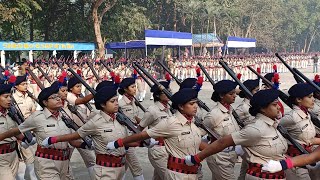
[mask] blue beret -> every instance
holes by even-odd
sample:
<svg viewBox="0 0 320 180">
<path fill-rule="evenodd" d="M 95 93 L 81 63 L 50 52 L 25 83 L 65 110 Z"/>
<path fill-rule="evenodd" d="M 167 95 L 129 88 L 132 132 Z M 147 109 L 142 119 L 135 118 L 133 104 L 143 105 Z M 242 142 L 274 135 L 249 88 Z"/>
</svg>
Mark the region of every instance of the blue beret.
<svg viewBox="0 0 320 180">
<path fill-rule="evenodd" d="M 180 85 L 180 90 L 186 88 L 193 88 L 195 86 L 197 79 L 195 78 L 188 78 L 184 80 Z"/>
<path fill-rule="evenodd" d="M 72 87 L 73 88 L 76 84 L 81 83 L 76 77 L 71 77 L 73 78 L 70 78 L 68 82 L 68 86 L 66 87 L 68 87 L 68 91 L 70 91 Z"/>
<path fill-rule="evenodd" d="M 257 87 L 259 86 L 259 79 L 255 79 L 255 80 L 250 79 L 243 82 L 243 83 L 249 91 L 251 91 Z"/>
<path fill-rule="evenodd" d="M 3 84 L 7 81 L 5 79 L 0 79 L 0 84 Z"/>
<path fill-rule="evenodd" d="M 8 84 L 0 84 L 0 95 L 7 93 L 10 93 L 11 91 L 12 86 Z"/>
<path fill-rule="evenodd" d="M 227 93 L 235 89 L 237 85 L 238 84 L 233 81 L 229 80 L 224 80 L 217 82 L 214 86 L 214 92 L 218 93 L 219 94 L 223 93 Z"/>
<path fill-rule="evenodd" d="M 271 82 L 272 82 L 272 78 L 274 77 L 274 73 L 267 73 L 264 77 Z"/>
<path fill-rule="evenodd" d="M 273 89 L 267 89 L 265 90 L 261 90 L 254 94 L 250 101 L 250 105 L 255 108 L 258 109 L 264 107 L 265 107 L 279 97 L 279 92 L 277 90 Z"/>
<path fill-rule="evenodd" d="M 27 76 L 25 75 L 23 76 L 17 76 L 16 79 L 15 85 L 18 85 L 25 81 L 27 81 Z"/>
<path fill-rule="evenodd" d="M 159 93 L 160 91 L 160 90 L 157 85 L 153 85 L 150 90 L 150 92 L 155 93 Z M 165 87 L 167 90 L 169 88 L 169 84 L 171 84 L 167 81 L 160 81 L 159 83 Z"/>
<path fill-rule="evenodd" d="M 173 95 L 171 99 L 172 103 L 172 107 L 175 109 L 178 109 L 178 105 L 184 104 L 188 102 L 193 99 L 196 99 L 198 95 L 198 92 L 196 90 L 189 88 L 184 88 L 186 89 L 182 89 L 177 92 Z"/>
<path fill-rule="evenodd" d="M 105 80 L 101 82 L 97 85 L 96 90 L 97 91 L 98 91 L 102 88 L 106 86 L 114 86 L 114 82 L 113 81 L 109 81 Z"/>
<path fill-rule="evenodd" d="M 294 85 L 289 89 L 288 93 L 291 97 L 295 97 L 300 98 L 304 97 L 314 92 L 315 90 L 311 85 L 303 83 L 299 83 Z"/>
<path fill-rule="evenodd" d="M 52 85 L 54 86 L 51 86 L 42 90 L 38 96 L 39 104 L 42 107 L 44 107 L 43 100 L 47 100 L 49 96 L 52 96 L 50 95 L 58 93 L 59 89 L 60 88 L 56 85 Z"/>
<path fill-rule="evenodd" d="M 115 87 L 113 86 L 105 86 L 98 90 L 97 92 L 94 97 L 94 98 L 96 109 L 101 110 L 102 110 L 101 104 L 104 103 L 113 97 L 117 95 L 117 92 Z"/>
<path fill-rule="evenodd" d="M 135 84 L 135 79 L 133 78 L 126 78 L 122 80 L 119 86 L 121 89 L 124 89 L 128 87 L 133 84 Z"/>
</svg>

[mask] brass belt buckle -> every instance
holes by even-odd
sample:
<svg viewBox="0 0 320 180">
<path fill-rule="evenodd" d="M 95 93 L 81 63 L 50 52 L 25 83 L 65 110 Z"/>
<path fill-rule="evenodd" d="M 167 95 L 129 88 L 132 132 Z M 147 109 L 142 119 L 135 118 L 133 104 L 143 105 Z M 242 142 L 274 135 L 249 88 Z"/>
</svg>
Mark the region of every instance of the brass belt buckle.
<svg viewBox="0 0 320 180">
<path fill-rule="evenodd" d="M 63 151 L 63 156 L 66 157 L 67 157 L 69 153 L 68 150 L 63 150 L 62 153 Z"/>
</svg>

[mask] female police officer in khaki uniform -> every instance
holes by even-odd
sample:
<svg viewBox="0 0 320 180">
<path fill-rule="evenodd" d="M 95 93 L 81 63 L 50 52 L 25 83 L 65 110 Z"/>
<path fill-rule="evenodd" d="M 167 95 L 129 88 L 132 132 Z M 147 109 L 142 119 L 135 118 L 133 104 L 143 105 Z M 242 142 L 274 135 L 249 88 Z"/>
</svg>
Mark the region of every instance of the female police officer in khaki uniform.
<svg viewBox="0 0 320 180">
<path fill-rule="evenodd" d="M 27 120 L 18 126 L 18 128 L 14 128 L 4 133 L 0 134 L 0 140 L 19 134 L 20 132 L 33 131 L 37 139 L 38 146 L 35 155 L 35 168 L 36 176 L 40 179 L 48 179 L 61 180 L 68 179 L 66 176 L 68 172 L 69 166 L 69 162 L 70 150 L 67 142 L 63 142 L 59 143 L 53 145 L 48 148 L 41 147 L 40 145 L 44 139 L 51 136 L 55 136 L 63 134 L 68 134 L 72 132 L 65 124 L 61 119 L 61 115 L 58 110 L 62 107 L 62 102 L 60 96 L 56 93 L 58 92 L 57 88 L 53 87 L 49 87 L 42 90 L 38 97 L 39 103 L 44 109 L 41 111 L 37 111 L 32 114 Z M 71 142 L 73 146 L 80 147 L 81 143 L 75 142 Z"/>
<path fill-rule="evenodd" d="M 54 137 L 50 137 L 46 139 L 42 142 L 42 145 L 47 146 L 51 144 L 60 142 L 73 140 L 90 135 L 91 135 L 95 149 L 96 157 L 96 166 L 94 166 L 95 179 L 108 180 L 121 180 L 124 175 L 125 171 L 124 165 L 125 163 L 125 148 L 120 148 L 116 150 L 107 150 L 106 145 L 107 143 L 127 136 L 127 131 L 126 127 L 120 124 L 115 118 L 115 114 L 118 110 L 118 99 L 116 89 L 112 86 L 104 86 L 98 90 L 94 98 L 96 108 L 100 111 L 85 124 L 75 132 L 71 134 Z"/>
<path fill-rule="evenodd" d="M 284 126 L 297 142 L 304 146 L 307 151 L 312 152 L 313 147 L 312 146 L 313 142 L 317 140 L 316 136 L 316 132 L 315 127 L 311 120 L 310 114 L 308 113 L 308 109 L 311 109 L 314 105 L 314 100 L 313 93 L 314 89 L 311 85 L 300 83 L 302 84 L 297 84 L 292 86 L 288 91 L 289 95 L 289 99 L 293 105 L 293 109 L 280 120 L 280 124 Z M 296 167 L 287 171 L 288 179 L 310 179 L 309 173 L 308 169 Z M 290 145 L 289 146 L 287 154 L 292 157 L 296 156 L 301 154 L 294 146 Z"/>
<path fill-rule="evenodd" d="M 0 175 L 1 179 L 11 180 L 15 180 L 15 179 L 17 172 L 19 163 L 17 154 L 16 150 L 17 142 L 15 137 L 11 137 L 5 139 L 0 142 Z M 11 90 L 12 86 L 7 84 L 0 84 L 0 133 L 3 133 L 13 128 L 17 127 L 17 125 L 11 118 L 8 114 L 8 108 L 10 107 L 11 101 Z"/>
<path fill-rule="evenodd" d="M 236 95 L 235 89 L 237 85 L 236 83 L 230 80 L 222 80 L 215 84 L 213 93 L 211 99 L 218 104 L 212 109 L 212 111 L 205 115 L 203 119 L 205 124 L 214 131 L 221 136 L 224 136 L 240 130 L 240 129 L 235 119 L 232 114 L 232 109 L 231 104 L 234 103 Z M 207 158 L 207 163 L 212 173 L 212 179 L 216 178 L 220 180 L 226 180 L 235 179 L 234 171 L 234 167 L 238 157 L 235 150 L 235 146 L 230 146 L 223 151 Z"/>
<path fill-rule="evenodd" d="M 136 94 L 136 88 L 135 79 L 133 78 L 124 78 L 119 85 L 119 87 L 118 91 L 120 95 L 123 95 L 121 99 L 119 101 L 119 106 L 127 117 L 131 119 L 131 121 L 135 124 L 139 124 L 141 120 L 138 116 L 139 115 L 139 111 L 136 105 L 135 106 L 135 101 L 134 97 Z M 144 180 L 142 168 L 136 155 L 134 147 L 132 147 L 127 150 L 126 159 L 126 169 L 129 167 L 133 176 L 135 180 Z"/>
<path fill-rule="evenodd" d="M 169 155 L 166 172 L 164 179 L 169 180 L 195 180 L 199 177 L 197 174 L 201 167 L 201 163 L 190 167 L 186 165 L 183 158 L 188 154 L 196 154 L 208 144 L 201 142 L 201 130 L 193 123 L 197 110 L 197 91 L 190 89 L 184 89 L 180 90 L 172 96 L 172 107 L 177 110 L 175 114 L 168 119 L 165 119 L 152 128 L 142 132 L 107 144 L 107 149 L 113 149 L 126 146 L 131 142 L 140 141 L 151 137 L 156 139 L 162 137 L 163 137 L 166 150 Z"/>
<path fill-rule="evenodd" d="M 163 93 L 161 91 L 158 87 L 159 86 L 155 85 L 151 87 L 151 93 L 153 93 L 154 101 L 154 105 L 152 105 L 148 108 L 140 122 L 139 126 L 143 129 L 147 126 L 150 130 L 152 128 L 162 121 L 172 116 L 168 102 L 169 100 L 167 96 Z M 160 142 L 155 146 L 151 148 L 148 149 L 148 156 L 151 163 L 154 168 L 153 180 L 164 180 L 165 174 L 167 168 L 167 164 L 168 154 L 166 151 L 164 144 L 164 139 L 162 138 L 157 138 L 159 139 L 155 139 Z M 167 89 L 169 89 L 169 82 L 167 81 L 161 81 L 160 84 L 161 84 Z"/>
<path fill-rule="evenodd" d="M 213 154 L 217 153 L 223 150 L 224 148 L 237 145 L 241 145 L 244 149 L 245 153 L 247 153 L 247 161 L 249 164 L 249 169 L 247 170 L 246 179 L 251 180 L 278 179 L 285 179 L 285 175 L 284 171 L 276 173 L 270 173 L 261 171 L 262 165 L 266 163 L 271 159 L 280 160 L 285 158 L 285 154 L 287 150 L 287 142 L 277 129 L 277 118 L 279 113 L 278 96 L 278 91 L 271 89 L 256 92 L 250 102 L 251 107 L 250 110 L 250 114 L 255 116 L 255 122 L 248 125 L 240 131 L 234 132 L 229 135 L 227 135 L 216 141 L 211 144 L 201 152 L 195 155 L 190 155 L 185 157 L 187 165 L 192 165 L 199 162 Z"/>
</svg>

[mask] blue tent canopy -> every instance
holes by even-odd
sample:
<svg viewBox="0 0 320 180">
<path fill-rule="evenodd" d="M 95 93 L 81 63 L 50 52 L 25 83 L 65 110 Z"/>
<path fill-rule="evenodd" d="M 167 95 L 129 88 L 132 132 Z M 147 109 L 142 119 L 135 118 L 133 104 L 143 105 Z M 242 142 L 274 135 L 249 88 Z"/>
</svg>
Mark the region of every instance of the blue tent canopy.
<svg viewBox="0 0 320 180">
<path fill-rule="evenodd" d="M 144 49 L 145 47 L 145 41 L 143 40 L 131 40 L 133 41 L 119 42 L 115 42 L 107 43 L 105 47 L 108 49 Z"/>
</svg>

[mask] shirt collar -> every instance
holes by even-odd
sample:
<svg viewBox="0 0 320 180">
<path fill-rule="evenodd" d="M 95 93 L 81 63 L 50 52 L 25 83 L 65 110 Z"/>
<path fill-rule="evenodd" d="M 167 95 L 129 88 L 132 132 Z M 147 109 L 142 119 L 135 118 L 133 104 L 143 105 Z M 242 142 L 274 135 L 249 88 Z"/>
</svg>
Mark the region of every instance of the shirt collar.
<svg viewBox="0 0 320 180">
<path fill-rule="evenodd" d="M 113 119 L 106 113 L 100 110 L 100 115 L 108 122 L 113 121 Z"/>
<path fill-rule="evenodd" d="M 26 93 L 22 93 L 22 92 L 16 89 L 15 92 L 17 96 L 21 97 L 25 97 Z"/>
<path fill-rule="evenodd" d="M 227 113 L 229 112 L 229 110 L 219 102 L 218 103 L 218 107 L 222 112 Z"/>
<path fill-rule="evenodd" d="M 45 107 L 43 111 L 46 118 L 47 120 L 50 116 L 51 117 L 55 118 L 53 114 L 46 108 Z M 60 118 L 60 115 L 59 116 Z"/>
<path fill-rule="evenodd" d="M 131 104 L 129 103 L 134 102 L 134 97 L 131 102 L 130 98 L 129 100 L 128 97 L 125 95 L 124 95 L 121 97 L 125 99 L 124 100 L 127 104 Z"/>
<path fill-rule="evenodd" d="M 246 98 L 245 97 L 243 101 L 251 107 L 250 102 L 250 100 Z"/>
<path fill-rule="evenodd" d="M 178 110 L 175 114 L 179 122 L 183 125 L 187 124 L 189 122 L 185 116 L 183 115 L 182 115 Z M 192 120 L 193 123 L 194 119 L 194 117 Z"/>
<path fill-rule="evenodd" d="M 259 112 L 256 116 L 256 118 L 263 121 L 270 126 L 273 126 L 276 122 L 277 121 L 273 120 L 266 116 L 260 113 Z"/>
<path fill-rule="evenodd" d="M 293 108 L 296 113 L 303 119 L 306 119 L 308 116 L 304 111 L 299 108 L 301 107 L 299 107 L 295 105 L 294 104 Z"/>
<path fill-rule="evenodd" d="M 166 109 L 162 103 L 158 101 L 154 103 L 156 104 L 155 105 L 162 111 L 164 111 Z"/>
</svg>

